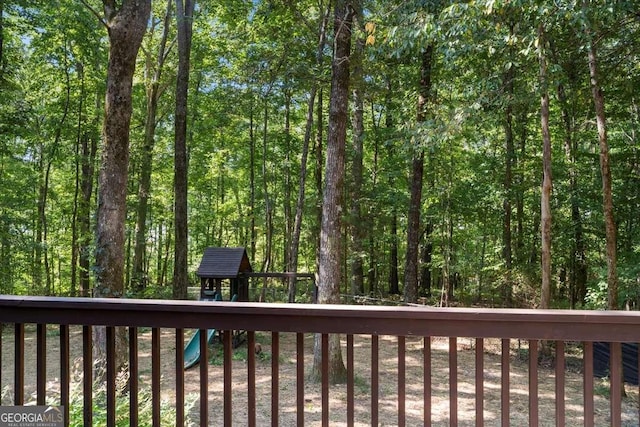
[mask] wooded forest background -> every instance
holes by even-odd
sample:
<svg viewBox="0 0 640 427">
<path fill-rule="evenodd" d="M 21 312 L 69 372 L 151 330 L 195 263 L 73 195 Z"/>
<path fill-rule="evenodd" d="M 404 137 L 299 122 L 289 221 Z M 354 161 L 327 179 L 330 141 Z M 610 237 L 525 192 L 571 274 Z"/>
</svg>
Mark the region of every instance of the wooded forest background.
<svg viewBox="0 0 640 427">
<path fill-rule="evenodd" d="M 340 294 L 381 298 L 402 294 L 405 302 L 601 308 L 636 307 L 640 301 L 640 7 L 639 1 L 395 1 L 343 2 L 353 22 L 350 35 L 348 121 L 342 193 L 336 207 L 340 216 Z M 170 296 L 174 294 L 175 241 L 174 188 L 186 186 L 188 235 L 185 276 L 192 285 L 205 246 L 245 246 L 255 271 L 317 271 L 325 174 L 333 164 L 325 165 L 335 36 L 332 4 L 326 0 L 234 0 L 197 2 L 193 12 L 186 123 L 187 178 L 174 183 L 177 126 L 178 26 L 174 1 L 153 0 L 150 19 L 139 50 L 132 88 L 132 114 L 127 165 L 124 281 L 126 296 Z M 89 0 L 0 0 L 0 294 L 91 295 L 95 283 L 98 175 L 101 165 L 109 40 L 97 13 L 116 2 Z"/>
</svg>

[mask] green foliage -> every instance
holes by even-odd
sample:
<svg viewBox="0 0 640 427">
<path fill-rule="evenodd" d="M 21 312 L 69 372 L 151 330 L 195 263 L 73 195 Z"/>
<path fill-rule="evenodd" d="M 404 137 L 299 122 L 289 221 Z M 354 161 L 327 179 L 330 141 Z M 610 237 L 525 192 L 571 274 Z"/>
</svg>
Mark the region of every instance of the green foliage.
<svg viewBox="0 0 640 427">
<path fill-rule="evenodd" d="M 129 416 L 130 404 L 127 388 L 128 379 L 126 373 L 121 373 L 116 380 L 117 393 L 115 414 L 116 413 L 116 426 L 129 426 Z M 84 412 L 83 408 L 84 400 L 82 393 L 82 381 L 72 383 L 69 407 L 69 426 L 82 426 Z M 102 426 L 107 424 L 106 403 L 106 385 L 94 386 L 93 405 L 93 425 Z M 152 396 L 149 388 L 141 388 L 138 393 L 138 418 L 140 426 L 151 426 L 152 414 Z M 160 401 L 161 426 L 170 426 L 175 424 L 175 408 L 171 402 Z M 197 395 L 191 394 L 186 396 L 185 407 L 185 414 L 190 415 L 190 409 L 197 404 Z"/>
<path fill-rule="evenodd" d="M 552 269 L 555 273 L 554 307 L 583 306 L 571 300 L 578 257 L 585 261 L 588 292 L 584 307 L 604 308 L 606 301 L 603 217 L 598 147 L 585 51 L 584 23 L 589 22 L 597 32 L 607 110 L 618 237 L 620 306 L 638 307 L 640 186 L 638 136 L 640 117 L 637 99 L 640 28 L 630 2 L 592 2 L 584 13 L 572 3 L 550 5 L 518 1 L 485 0 L 474 2 L 409 1 L 366 1 L 353 36 L 367 39 L 363 54 L 364 132 L 363 175 L 360 201 L 367 237 L 356 254 L 345 231 L 345 260 L 362 259 L 365 270 L 365 293 L 384 298 L 388 290 L 392 249 L 397 247 L 400 282 L 405 258 L 411 158 L 416 146 L 426 154 L 422 204 L 422 244 L 431 243 L 431 304 L 439 304 L 445 278 L 460 276 L 454 303 L 504 305 L 503 287 L 513 290 L 511 305 L 536 306 L 539 292 L 539 224 L 540 174 L 539 95 L 537 47 L 545 48 L 549 59 L 553 184 Z M 323 174 L 324 152 L 314 149 L 321 131 L 326 138 L 332 38 L 316 57 L 324 4 L 304 0 L 296 3 L 231 1 L 199 4 L 194 26 L 189 115 L 189 263 L 192 280 L 206 246 L 247 246 L 254 270 L 284 271 L 298 189 L 309 95 L 315 84 L 323 93 L 323 123 L 317 123 L 319 103 L 316 97 L 303 210 L 299 271 L 314 271 L 319 229 L 317 213 L 321 200 L 314 174 Z M 90 252 L 96 206 L 95 171 L 90 206 L 90 230 L 80 233 L 77 211 L 83 165 L 82 143 L 100 139 L 108 45 L 104 30 L 92 12 L 80 2 L 9 2 L 3 10 L 3 54 L 0 78 L 0 293 L 69 295 L 80 274 L 73 241 L 84 241 L 83 251 Z M 176 51 L 170 47 L 161 79 L 149 200 L 144 268 L 148 284 L 143 290 L 128 288 L 126 296 L 162 298 L 170 297 L 173 251 L 173 121 Z M 137 65 L 134 84 L 127 210 L 127 278 L 131 275 L 149 82 L 145 69 L 154 70 L 165 2 L 153 2 L 153 15 Z M 433 45 L 432 86 L 426 120 L 418 123 L 416 117 L 421 52 Z M 510 214 L 512 265 L 506 267 L 504 242 L 506 209 Z M 267 300 L 284 301 L 287 286 L 269 283 Z M 539 47 L 537 29 L 542 21 L 549 43 Z M 513 135 L 513 152 L 508 154 L 505 139 L 508 125 Z M 505 186 L 507 157 L 512 165 L 511 186 Z M 297 299 L 308 302 L 311 293 L 301 289 Z M 170 22 L 169 40 L 175 36 L 175 21 Z M 347 267 L 345 261 L 344 288 L 349 289 Z"/>
</svg>

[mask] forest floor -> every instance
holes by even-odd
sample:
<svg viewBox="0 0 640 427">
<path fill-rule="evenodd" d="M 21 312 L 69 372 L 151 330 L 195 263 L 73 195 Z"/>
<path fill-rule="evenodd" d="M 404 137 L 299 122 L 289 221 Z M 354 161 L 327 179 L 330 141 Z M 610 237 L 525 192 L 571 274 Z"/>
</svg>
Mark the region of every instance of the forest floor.
<svg viewBox="0 0 640 427">
<path fill-rule="evenodd" d="M 397 425 L 397 338 L 382 336 L 379 342 L 379 415 L 380 425 Z M 279 364 L 279 426 L 296 426 L 296 363 L 294 334 L 281 334 Z M 475 352 L 472 339 L 458 338 L 458 426 L 475 426 Z M 432 421 L 434 426 L 449 426 L 449 397 L 448 338 L 432 338 Z M 512 339 L 510 365 L 510 425 L 523 426 L 528 424 L 528 363 L 526 359 L 526 343 Z M 422 339 L 408 337 L 406 343 L 406 426 L 422 425 Z M 501 364 L 499 340 L 485 340 L 484 359 L 484 418 L 486 427 L 500 425 Z M 370 425 L 370 347 L 371 341 L 369 336 L 356 336 L 354 348 L 355 372 L 355 421 L 358 426 Z M 271 338 L 269 333 L 257 333 L 256 338 L 263 350 L 256 358 L 257 425 L 271 425 Z M 173 330 L 163 329 L 161 334 L 162 410 L 163 425 L 172 425 L 175 390 L 175 338 Z M 568 351 L 565 389 L 566 425 L 583 425 L 582 377 L 580 363 Z M 213 344 L 209 367 L 209 426 L 223 425 L 223 368 L 220 344 Z M 234 350 L 233 373 L 233 425 L 246 425 L 247 409 L 246 385 L 247 381 L 246 343 Z M 541 365 L 539 369 L 539 416 L 541 426 L 555 426 L 555 384 L 553 367 Z M 1 405 L 11 405 L 13 401 L 13 361 L 14 353 L 12 328 L 5 328 L 2 338 Z M 47 397 L 51 404 L 57 404 L 59 395 L 58 338 L 56 328 L 47 333 Z M 149 411 L 150 355 L 151 331 L 143 330 L 139 337 L 140 402 Z M 189 425 L 199 425 L 199 370 L 197 366 L 185 372 L 186 413 Z M 25 336 L 25 401 L 35 402 L 35 329 L 27 328 Z M 82 337 L 80 328 L 72 327 L 70 348 L 73 374 L 72 401 L 81 402 Z M 305 379 L 305 425 L 320 426 L 322 405 L 320 386 Z M 330 426 L 346 425 L 346 385 L 337 385 L 330 388 Z M 595 378 L 595 425 L 609 425 L 608 382 Z M 638 425 L 638 387 L 627 385 L 622 411 L 623 426 Z M 305 365 L 311 367 L 313 355 L 313 336 L 309 333 L 305 338 Z M 126 396 L 118 406 L 126 419 Z M 100 416 L 94 415 L 97 426 Z"/>
</svg>

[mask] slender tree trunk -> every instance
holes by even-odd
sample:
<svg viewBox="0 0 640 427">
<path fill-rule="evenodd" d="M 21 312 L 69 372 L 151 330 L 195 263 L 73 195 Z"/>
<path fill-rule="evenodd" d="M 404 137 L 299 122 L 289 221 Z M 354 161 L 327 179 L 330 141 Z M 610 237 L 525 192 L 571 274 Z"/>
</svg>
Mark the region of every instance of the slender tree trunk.
<svg viewBox="0 0 640 427">
<path fill-rule="evenodd" d="M 91 127 L 92 131 L 85 131 L 81 139 L 81 180 L 80 184 L 81 190 L 81 198 L 79 204 L 79 271 L 80 291 L 82 296 L 87 297 L 91 295 L 91 286 L 90 282 L 91 274 L 91 246 L 93 240 L 91 230 L 91 202 L 94 185 L 96 159 L 98 147 L 99 135 L 92 129 L 98 129 L 99 117 L 97 113 L 93 119 L 94 123 Z M 102 104 L 102 95 L 96 92 L 95 103 L 95 111 L 98 112 Z"/>
<path fill-rule="evenodd" d="M 178 34 L 178 70 L 176 86 L 175 148 L 174 182 L 175 198 L 175 206 L 174 210 L 175 220 L 173 291 L 173 298 L 178 299 L 186 299 L 188 283 L 188 260 L 187 256 L 188 244 L 187 190 L 188 184 L 187 133 L 188 92 L 192 33 L 193 13 L 195 5 L 195 0 L 176 0 L 176 10 Z"/>
<path fill-rule="evenodd" d="M 264 104 L 262 154 L 262 187 L 265 205 L 265 228 L 266 232 L 265 245 L 265 253 L 261 268 L 261 271 L 269 271 L 271 266 L 272 256 L 273 234 L 273 204 L 270 195 L 268 185 L 267 161 L 268 123 L 268 102 L 265 96 Z"/>
<path fill-rule="evenodd" d="M 165 52 L 170 25 L 172 0 L 168 0 L 165 13 L 163 31 L 157 54 L 155 65 L 150 52 L 146 52 L 146 66 L 145 75 L 147 79 L 146 84 L 146 102 L 145 133 L 141 159 L 140 174 L 140 180 L 138 186 L 138 202 L 136 210 L 136 224 L 133 267 L 133 287 L 138 290 L 144 289 L 148 283 L 148 268 L 146 264 L 147 217 L 149 200 L 151 189 L 151 181 L 153 150 L 155 143 L 156 117 L 158 102 L 161 93 L 160 88 L 160 79 L 166 57 Z"/>
<path fill-rule="evenodd" d="M 372 214 L 372 209 L 369 209 L 369 212 L 365 214 L 365 221 L 367 225 L 366 234 L 367 234 L 368 258 L 369 263 L 367 271 L 367 287 L 369 295 L 375 295 L 377 292 L 377 283 L 378 277 L 377 273 L 376 250 L 376 240 L 375 235 L 376 223 L 376 219 Z M 378 114 L 378 119 L 374 118 L 377 116 L 373 112 L 374 107 L 372 103 L 372 114 L 375 132 L 374 139 L 373 162 L 372 167 L 371 188 L 377 188 L 379 172 L 379 163 L 380 141 L 379 123 L 382 113 Z"/>
<path fill-rule="evenodd" d="M 570 270 L 569 275 L 570 301 L 571 308 L 575 308 L 577 304 L 583 304 L 586 296 L 587 266 L 586 261 L 585 244 L 583 234 L 583 228 L 578 195 L 578 172 L 576 156 L 577 147 L 574 138 L 575 133 L 574 129 L 572 116 L 569 110 L 567 95 L 565 89 L 564 84 L 560 83 L 557 88 L 558 97 L 562 110 L 562 115 L 565 133 L 564 145 L 566 158 L 569 165 L 569 180 L 571 204 L 571 215 L 573 227 L 574 241 L 569 263 Z"/>
<path fill-rule="evenodd" d="M 284 128 L 285 144 L 285 164 L 284 189 L 284 209 L 285 223 L 284 250 L 284 261 L 285 271 L 292 272 L 292 266 L 291 241 L 293 234 L 293 227 L 294 221 L 292 215 L 292 166 L 291 122 L 291 93 L 290 89 L 286 89 L 284 94 L 285 98 L 285 124 Z M 294 290 L 293 294 L 295 298 L 295 279 L 294 282 Z M 291 286 L 291 280 L 286 284 Z"/>
<path fill-rule="evenodd" d="M 513 279 L 512 278 L 512 265 L 513 261 L 512 246 L 512 233 L 511 229 L 512 215 L 513 164 L 515 156 L 513 129 L 513 103 L 515 71 L 513 64 L 503 75 L 503 83 L 507 97 L 504 120 L 505 144 L 505 163 L 503 213 L 503 257 L 505 268 L 505 279 L 503 285 L 502 294 L 505 301 L 510 301 L 512 296 Z"/>
<path fill-rule="evenodd" d="M 424 165 L 424 152 L 421 148 L 413 147 L 412 175 L 410 183 L 410 200 L 407 230 L 407 246 L 404 281 L 404 296 L 405 302 L 417 303 L 418 289 L 418 268 L 421 206 Z M 426 121 L 426 110 L 431 94 L 432 80 L 433 45 L 428 45 L 421 54 L 420 81 L 417 114 L 417 123 Z"/>
<path fill-rule="evenodd" d="M 603 209 L 605 225 L 608 298 L 608 309 L 613 310 L 619 309 L 618 298 L 617 260 L 616 245 L 616 226 L 614 218 L 614 212 L 612 194 L 612 179 L 610 167 L 610 161 L 607 132 L 604 95 L 600 83 L 597 49 L 591 33 L 591 28 L 587 26 L 587 34 L 589 39 L 588 56 L 592 95 L 595 109 L 600 151 L 600 164 L 602 181 L 603 203 Z M 588 0 L 584 0 L 583 6 L 585 13 L 588 6 Z"/>
<path fill-rule="evenodd" d="M 352 74 L 351 72 L 353 106 L 352 121 L 352 157 L 351 170 L 349 230 L 351 245 L 351 295 L 364 295 L 364 272 L 363 263 L 365 254 L 364 247 L 366 227 L 362 212 L 363 161 L 364 121 L 364 97 L 363 60 L 365 45 L 365 39 L 363 35 L 363 28 L 360 28 L 359 35 L 356 39 L 354 52 L 351 56 Z M 362 16 L 362 6 L 360 2 L 356 2 L 356 16 Z M 362 27 L 362 23 L 358 21 L 353 27 Z"/>
<path fill-rule="evenodd" d="M 516 257 L 519 263 L 526 262 L 526 252 L 524 246 L 524 224 L 525 220 L 524 191 L 524 187 L 525 175 L 518 163 L 519 157 L 524 162 L 526 155 L 526 144 L 528 136 L 527 126 L 528 114 L 525 108 L 519 115 L 520 129 L 518 150 L 519 156 L 515 155 L 513 166 L 518 171 L 516 177 L 516 190 L 515 194 L 516 204 Z"/>
<path fill-rule="evenodd" d="M 290 253 L 291 258 L 290 265 L 290 271 L 297 272 L 298 267 L 299 249 L 299 244 L 302 224 L 302 220 L 305 198 L 305 193 L 307 174 L 307 166 L 310 142 L 311 141 L 314 116 L 314 106 L 318 89 L 318 81 L 314 79 L 311 89 L 307 106 L 307 114 L 303 144 L 300 165 L 300 176 L 293 231 Z M 319 70 L 323 64 L 323 53 L 326 43 L 326 29 L 328 24 L 329 14 L 329 9 L 327 8 L 320 22 L 318 46 L 316 52 L 316 64 Z M 288 300 L 292 303 L 295 299 L 295 279 L 291 279 L 289 283 L 289 291 Z"/>
<path fill-rule="evenodd" d="M 298 266 L 299 250 L 299 246 L 305 197 L 305 190 L 307 174 L 307 166 L 311 134 L 311 130 L 313 123 L 313 108 L 315 101 L 317 89 L 317 83 L 314 82 L 309 96 L 306 125 L 300 164 L 300 172 L 298 194 L 289 253 L 290 257 L 288 270 L 292 272 L 297 272 Z M 296 287 L 295 286 L 296 282 L 293 278 L 289 280 L 288 289 L 288 302 L 295 302 Z"/>
<path fill-rule="evenodd" d="M 85 90 L 84 69 L 82 62 L 78 62 L 76 65 L 80 86 L 80 92 L 78 110 L 78 117 L 76 129 L 75 159 L 74 161 L 75 171 L 74 194 L 72 218 L 72 239 L 71 274 L 71 279 L 70 296 L 77 296 L 78 282 L 79 235 L 78 227 L 79 221 L 79 210 L 81 186 L 81 163 L 82 161 L 80 156 L 83 134 L 82 128 L 83 122 Z"/>
<path fill-rule="evenodd" d="M 69 68 L 66 59 L 66 45 L 65 48 L 65 59 L 64 63 L 65 77 L 65 95 L 62 116 L 56 125 L 54 138 L 49 149 L 44 145 L 42 145 L 41 159 L 42 171 L 43 175 L 39 191 L 38 211 L 39 229 L 39 239 L 37 244 L 40 248 L 40 256 L 44 262 L 45 282 L 45 295 L 52 295 L 53 290 L 52 285 L 52 278 L 51 267 L 49 263 L 48 236 L 48 219 L 46 213 L 50 183 L 51 169 L 61 141 L 62 130 L 68 116 L 70 101 L 70 81 Z M 45 155 L 47 158 L 45 162 Z"/>
<path fill-rule="evenodd" d="M 317 131 L 315 149 L 315 162 L 314 175 L 315 187 L 318 201 L 322 201 L 322 193 L 324 154 L 323 142 L 324 136 L 323 130 L 324 124 L 323 104 L 324 104 L 323 88 L 320 85 L 318 93 L 318 105 L 316 109 L 317 118 L 316 119 L 317 123 L 316 127 Z M 316 287 L 320 281 L 318 276 L 320 257 L 320 232 L 322 221 L 322 207 L 321 203 L 316 203 L 316 223 L 314 235 L 317 235 L 316 246 Z"/>
<path fill-rule="evenodd" d="M 398 249 L 397 214 L 394 212 L 392 216 L 391 233 L 391 245 L 389 261 L 389 294 L 396 295 L 400 294 L 399 284 L 398 263 Z"/>
<path fill-rule="evenodd" d="M 323 197 L 319 263 L 318 303 L 328 304 L 340 302 L 341 255 L 342 251 L 341 239 L 342 207 L 343 203 L 342 196 L 344 177 L 346 136 L 350 71 L 349 64 L 351 41 L 351 28 L 354 9 L 347 0 L 337 0 L 335 5 L 334 26 L 334 53 L 332 69 L 332 79 L 327 142 L 326 175 Z M 346 369 L 343 362 L 339 336 L 331 335 L 329 339 L 329 382 L 333 384 L 343 382 L 346 378 Z M 322 360 L 321 339 L 319 333 L 315 338 L 313 372 L 316 379 L 320 378 Z"/>
<path fill-rule="evenodd" d="M 432 235 L 433 231 L 433 224 L 431 220 L 429 220 L 426 225 L 423 242 L 421 261 L 421 277 L 420 282 L 422 296 L 431 297 L 432 293 L 431 289 L 432 279 L 431 267 L 433 247 Z"/>
<path fill-rule="evenodd" d="M 44 145 L 42 141 L 38 145 L 39 156 L 38 161 L 38 190 L 37 213 L 35 228 L 35 237 L 33 253 L 32 272 L 32 277 L 34 288 L 38 293 L 43 293 L 42 276 L 42 260 L 43 238 L 44 210 L 46 202 L 45 199 L 46 194 L 43 194 L 44 184 Z"/>
<path fill-rule="evenodd" d="M 250 101 L 249 124 L 250 161 L 250 183 L 249 181 L 250 189 L 250 256 L 252 261 L 255 261 L 256 257 L 257 237 L 256 222 L 255 189 L 256 185 L 255 180 L 255 145 L 256 147 L 254 128 L 254 110 L 253 97 Z"/>
<path fill-rule="evenodd" d="M 550 307 L 551 289 L 551 213 L 550 199 L 552 188 L 551 163 L 551 140 L 549 128 L 549 97 L 547 75 L 547 64 L 545 52 L 545 37 L 544 28 L 541 23 L 538 28 L 540 73 L 539 75 L 541 91 L 541 128 L 543 144 L 543 179 L 541 193 L 541 256 L 542 282 L 540 308 L 545 309 Z"/>
</svg>

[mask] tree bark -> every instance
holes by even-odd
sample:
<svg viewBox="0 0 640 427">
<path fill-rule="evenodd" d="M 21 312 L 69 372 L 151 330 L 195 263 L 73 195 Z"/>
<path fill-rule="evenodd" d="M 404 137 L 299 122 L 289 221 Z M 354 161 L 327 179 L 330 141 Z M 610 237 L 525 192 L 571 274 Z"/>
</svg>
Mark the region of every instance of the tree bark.
<svg viewBox="0 0 640 427">
<path fill-rule="evenodd" d="M 150 12 L 150 0 L 138 1 L 125 1 L 116 9 L 114 2 L 103 0 L 106 24 L 110 43 L 105 102 L 105 114 L 103 126 L 103 137 L 98 199 L 96 239 L 96 281 L 94 289 L 94 297 L 122 297 L 124 290 L 124 271 L 126 200 L 129 154 L 129 133 L 132 110 L 132 84 L 138 50 L 145 32 Z M 104 328 L 96 328 L 94 336 L 94 357 L 98 360 L 106 360 L 106 342 L 104 338 Z M 123 330 L 117 333 L 117 367 L 121 368 L 124 364 L 126 356 L 126 341 Z"/>
<path fill-rule="evenodd" d="M 552 187 L 551 164 L 551 140 L 549 128 L 549 97 L 547 75 L 547 64 L 544 49 L 545 37 L 543 24 L 540 24 L 538 29 L 540 74 L 539 75 L 541 91 L 541 128 L 543 144 L 543 179 L 541 193 L 541 258 L 542 278 L 540 308 L 545 309 L 550 307 L 551 287 L 551 219 L 552 221 L 550 202 Z"/>
<path fill-rule="evenodd" d="M 418 293 L 419 247 L 421 206 L 424 165 L 424 149 L 415 146 L 413 151 L 412 172 L 410 187 L 410 202 L 408 215 L 407 236 L 407 246 L 404 282 L 404 301 L 412 303 L 417 302 Z M 422 124 L 426 119 L 426 110 L 431 94 L 432 80 L 433 45 L 428 45 L 421 54 L 420 79 L 417 114 L 417 122 Z"/>
<path fill-rule="evenodd" d="M 186 299 L 188 283 L 187 258 L 188 240 L 187 211 L 188 165 L 186 139 L 187 141 L 187 115 L 188 111 L 187 98 L 188 92 L 193 15 L 195 0 L 176 0 L 176 10 L 178 33 L 178 70 L 176 87 L 175 148 L 174 181 L 174 191 L 175 239 L 173 285 L 173 298 L 178 299 Z"/>
<path fill-rule="evenodd" d="M 125 1 L 119 10 L 114 10 L 111 2 L 104 0 L 105 14 L 110 43 L 103 131 L 103 143 L 100 169 L 97 220 L 97 246 L 96 250 L 97 280 L 93 295 L 101 297 L 120 297 L 123 292 L 124 266 L 124 228 L 126 213 L 127 172 L 129 157 L 129 132 L 132 109 L 132 81 L 138 49 L 145 31 L 150 9 L 150 0 L 137 2 Z"/>
<path fill-rule="evenodd" d="M 347 0 L 338 0 L 335 5 L 334 26 L 334 50 L 328 132 L 327 139 L 326 175 L 323 195 L 322 218 L 320 238 L 318 303 L 335 304 L 340 302 L 341 260 L 342 249 L 341 240 L 343 202 L 342 195 L 344 176 L 346 135 L 350 70 L 351 29 L 354 9 Z M 346 378 L 346 369 L 344 364 L 338 335 L 331 335 L 329 341 L 329 382 L 333 384 L 343 382 Z M 313 371 L 316 378 L 320 378 L 322 360 L 321 355 L 320 336 L 317 334 L 315 342 Z"/>
</svg>

